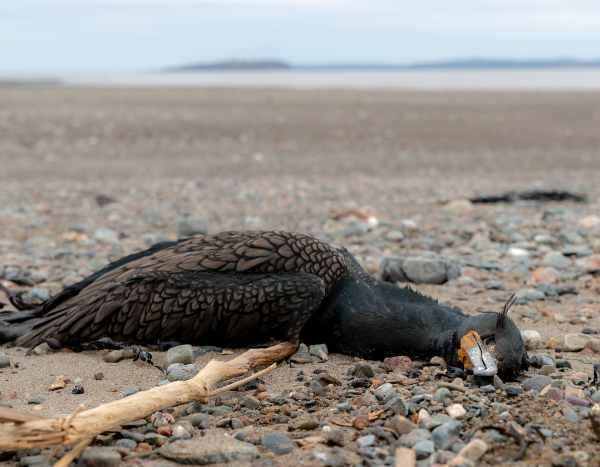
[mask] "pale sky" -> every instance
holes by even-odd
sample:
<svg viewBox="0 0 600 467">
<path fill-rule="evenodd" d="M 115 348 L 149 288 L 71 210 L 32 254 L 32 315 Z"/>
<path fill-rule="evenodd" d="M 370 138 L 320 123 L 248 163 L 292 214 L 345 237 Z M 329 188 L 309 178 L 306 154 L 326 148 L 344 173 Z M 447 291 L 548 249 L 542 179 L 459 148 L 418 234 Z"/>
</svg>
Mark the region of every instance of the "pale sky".
<svg viewBox="0 0 600 467">
<path fill-rule="evenodd" d="M 296 63 L 386 62 L 393 63 L 474 57 L 552 58 L 562 56 L 581 58 L 600 58 L 600 0 L 424 0 L 412 1 L 390 0 L 17 0 L 0 0 L 0 72 L 23 73 L 125 71 L 148 70 L 185 63 L 233 58 L 279 58 Z"/>
</svg>

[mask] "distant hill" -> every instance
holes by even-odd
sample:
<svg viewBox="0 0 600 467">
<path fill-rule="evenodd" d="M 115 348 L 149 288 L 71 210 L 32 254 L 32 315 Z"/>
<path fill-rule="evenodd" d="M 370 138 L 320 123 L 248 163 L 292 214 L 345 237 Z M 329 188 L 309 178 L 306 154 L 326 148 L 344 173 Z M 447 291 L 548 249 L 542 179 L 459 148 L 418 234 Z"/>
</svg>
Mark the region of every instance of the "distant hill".
<svg viewBox="0 0 600 467">
<path fill-rule="evenodd" d="M 229 60 L 214 62 L 194 63 L 171 67 L 166 68 L 164 71 L 173 72 L 206 71 L 253 71 L 282 70 L 287 70 L 291 69 L 291 65 L 283 61 L 267 59 L 263 60 L 242 60 L 234 59 Z"/>
<path fill-rule="evenodd" d="M 273 59 L 244 60 L 236 59 L 222 61 L 194 63 L 165 68 L 163 71 L 170 72 L 234 71 L 388 71 L 431 70 L 446 70 L 527 69 L 557 69 L 580 68 L 600 68 L 600 59 L 594 60 L 581 60 L 570 58 L 538 59 L 504 59 L 482 58 L 469 58 L 452 60 L 425 62 L 418 62 L 406 64 L 374 63 L 342 63 L 304 64 L 292 64 L 283 60 Z"/>
</svg>

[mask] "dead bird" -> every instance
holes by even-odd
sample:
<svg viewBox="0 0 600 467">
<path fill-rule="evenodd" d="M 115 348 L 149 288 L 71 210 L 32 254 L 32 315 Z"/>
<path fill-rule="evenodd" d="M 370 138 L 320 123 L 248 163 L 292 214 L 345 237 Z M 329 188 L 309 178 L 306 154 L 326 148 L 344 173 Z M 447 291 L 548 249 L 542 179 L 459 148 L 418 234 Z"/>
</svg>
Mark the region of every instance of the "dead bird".
<svg viewBox="0 0 600 467">
<path fill-rule="evenodd" d="M 13 295 L 11 302 L 23 311 L 6 314 L 0 322 L 0 342 L 14 341 L 16 345 L 32 347 L 48 340 L 67 346 L 75 346 L 107 338 L 128 344 L 153 344 L 164 340 L 199 345 L 244 346 L 260 344 L 273 339 L 288 343 L 281 358 L 292 355 L 301 340 L 307 343 L 326 343 L 332 351 L 373 359 L 396 355 L 423 357 L 442 356 L 449 364 L 462 365 L 479 375 L 514 376 L 527 366 L 527 357 L 520 331 L 507 315 L 511 302 L 501 314 L 492 312 L 469 316 L 455 308 L 442 304 L 413 290 L 380 281 L 369 275 L 346 249 L 333 246 L 308 235 L 278 231 L 248 231 L 196 236 L 176 241 L 160 243 L 144 251 L 121 258 L 30 310 Z"/>
</svg>

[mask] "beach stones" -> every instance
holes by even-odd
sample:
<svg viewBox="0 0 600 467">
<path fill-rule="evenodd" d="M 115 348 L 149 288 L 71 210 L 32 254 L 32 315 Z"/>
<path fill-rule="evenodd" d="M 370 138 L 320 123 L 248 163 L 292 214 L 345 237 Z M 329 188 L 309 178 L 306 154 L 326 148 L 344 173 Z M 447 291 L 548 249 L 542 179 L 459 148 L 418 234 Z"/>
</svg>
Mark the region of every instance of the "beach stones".
<svg viewBox="0 0 600 467">
<path fill-rule="evenodd" d="M 428 256 L 390 257 L 383 257 L 380 268 L 382 280 L 389 282 L 408 282 L 432 284 L 442 284 L 450 280 L 455 279 L 461 275 L 461 269 L 458 263 L 446 258 L 434 255 Z"/>
<path fill-rule="evenodd" d="M 233 462 L 237 461 L 242 462 L 248 462 L 258 457 L 258 451 L 256 447 L 249 443 L 240 441 L 221 432 L 207 432 L 205 436 L 188 440 L 178 440 L 164 445 L 158 451 L 159 454 L 168 459 L 183 464 L 211 464 Z"/>
</svg>

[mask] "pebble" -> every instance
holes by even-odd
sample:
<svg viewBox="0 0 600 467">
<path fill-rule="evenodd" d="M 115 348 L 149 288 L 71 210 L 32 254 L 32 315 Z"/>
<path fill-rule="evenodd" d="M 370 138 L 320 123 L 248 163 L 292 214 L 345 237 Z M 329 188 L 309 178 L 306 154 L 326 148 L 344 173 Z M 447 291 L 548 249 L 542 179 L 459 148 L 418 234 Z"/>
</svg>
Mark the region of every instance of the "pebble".
<svg viewBox="0 0 600 467">
<path fill-rule="evenodd" d="M 465 409 L 462 405 L 457 403 L 458 404 L 453 404 L 447 407 L 446 411 L 451 418 L 458 419 L 462 418 L 466 415 L 466 411 Z"/>
<path fill-rule="evenodd" d="M 375 444 L 376 438 L 373 434 L 369 434 L 369 435 L 362 436 L 358 438 L 357 439 L 356 441 L 359 448 L 363 448 L 371 446 Z"/>
<path fill-rule="evenodd" d="M 445 401 L 446 399 L 451 397 L 451 392 L 448 388 L 442 387 L 438 389 L 437 389 L 434 395 L 434 400 L 441 402 Z"/>
<path fill-rule="evenodd" d="M 313 345 L 309 346 L 309 353 L 314 356 L 320 359 L 320 361 L 324 362 L 328 360 L 328 349 L 326 344 L 316 344 L 318 345 Z"/>
<path fill-rule="evenodd" d="M 418 441 L 432 439 L 432 434 L 429 430 L 417 428 L 413 430 L 409 433 L 401 436 L 399 439 L 399 443 L 403 446 L 412 448 Z"/>
<path fill-rule="evenodd" d="M 188 439 L 192 438 L 192 434 L 190 432 L 187 428 L 180 424 L 178 424 L 172 427 L 172 437 L 176 439 Z"/>
<path fill-rule="evenodd" d="M 395 449 L 395 459 L 394 463 L 395 467 L 416 467 L 416 454 L 414 450 L 409 448 L 399 447 Z"/>
<path fill-rule="evenodd" d="M 579 422 L 579 418 L 577 414 L 574 409 L 567 405 L 564 405 L 561 410 L 564 417 L 570 422 L 574 423 L 578 423 Z"/>
<path fill-rule="evenodd" d="M 109 244 L 119 244 L 119 234 L 115 231 L 111 229 L 107 228 L 100 228 L 94 231 L 94 239 L 99 242 Z"/>
<path fill-rule="evenodd" d="M 27 456 L 20 457 L 19 461 L 19 465 L 25 467 L 47 467 L 51 466 L 49 458 L 43 455 L 31 455 Z"/>
<path fill-rule="evenodd" d="M 531 278 L 532 284 L 555 284 L 559 282 L 561 278 L 560 273 L 556 269 L 549 267 L 543 267 L 535 269 L 532 273 Z"/>
<path fill-rule="evenodd" d="M 263 447 L 274 453 L 278 455 L 286 454 L 290 452 L 294 449 L 295 445 L 293 441 L 285 433 L 277 432 L 265 433 L 261 438 L 261 443 Z"/>
<path fill-rule="evenodd" d="M 348 402 L 341 402 L 343 403 L 338 403 L 336 406 L 336 410 L 339 412 L 348 412 L 348 413 L 352 411 L 352 405 Z"/>
<path fill-rule="evenodd" d="M 365 363 L 354 365 L 349 372 L 350 376 L 357 378 L 373 378 L 375 374 L 373 369 L 370 365 Z"/>
<path fill-rule="evenodd" d="M 200 370 L 194 365 L 190 364 L 175 363 L 168 366 L 166 372 L 168 381 L 183 381 L 188 380 L 194 377 Z"/>
<path fill-rule="evenodd" d="M 45 342 L 43 342 L 32 349 L 31 353 L 38 356 L 42 355 L 46 355 L 53 352 L 53 351 L 49 344 Z"/>
<path fill-rule="evenodd" d="M 167 366 L 174 364 L 192 364 L 194 360 L 194 355 L 192 346 L 188 344 L 172 347 L 167 351 L 166 358 Z"/>
<path fill-rule="evenodd" d="M 196 218 L 187 216 L 183 216 L 177 220 L 177 237 L 182 238 L 189 237 L 195 235 L 208 233 L 208 223 L 207 219 L 203 218 Z"/>
<path fill-rule="evenodd" d="M 413 430 L 417 428 L 417 427 L 414 423 L 404 416 L 400 415 L 395 415 L 389 422 L 390 428 L 400 435 L 408 434 Z"/>
<path fill-rule="evenodd" d="M 121 350 L 113 350 L 109 352 L 103 356 L 103 360 L 108 363 L 116 363 L 126 358 L 126 354 L 125 351 L 120 349 Z"/>
<path fill-rule="evenodd" d="M 505 391 L 508 397 L 516 397 L 522 394 L 524 390 L 520 387 L 516 385 L 505 385 Z"/>
<path fill-rule="evenodd" d="M 385 358 L 383 362 L 386 367 L 391 370 L 398 370 L 406 372 L 412 368 L 412 360 L 407 356 L 394 356 Z"/>
<path fill-rule="evenodd" d="M 33 288 L 29 290 L 28 295 L 33 302 L 38 301 L 43 302 L 47 301 L 50 297 L 50 293 L 49 293 L 48 289 L 40 287 L 33 287 Z"/>
<path fill-rule="evenodd" d="M 484 441 L 477 438 L 473 438 L 469 443 L 460 450 L 458 455 L 463 457 L 472 461 L 477 461 L 487 452 L 488 448 L 488 444 Z"/>
<path fill-rule="evenodd" d="M 427 458 L 432 455 L 435 450 L 435 446 L 433 441 L 429 440 L 421 440 L 416 443 L 413 447 L 415 451 L 417 460 L 422 460 Z"/>
<path fill-rule="evenodd" d="M 454 419 L 453 421 L 447 422 L 435 428 L 432 432 L 432 438 L 434 442 L 437 449 L 447 449 L 453 442 L 455 437 L 458 436 L 462 424 Z"/>
<path fill-rule="evenodd" d="M 542 264 L 549 267 L 557 269 L 565 269 L 571 266 L 571 260 L 559 252 L 548 252 L 542 260 Z"/>
<path fill-rule="evenodd" d="M 243 442 L 219 432 L 207 432 L 205 436 L 188 440 L 177 440 L 161 447 L 158 451 L 159 454 L 168 459 L 183 464 L 208 464 L 225 463 L 237 461 L 242 462 L 250 462 L 258 457 L 258 451 L 255 446 L 247 442 Z"/>
<path fill-rule="evenodd" d="M 577 352 L 582 350 L 590 340 L 590 337 L 584 334 L 569 333 L 564 335 L 563 344 L 563 350 L 573 352 Z"/>
<path fill-rule="evenodd" d="M 516 303 L 519 304 L 526 304 L 530 302 L 537 301 L 545 299 L 545 294 L 538 290 L 529 288 L 527 289 L 522 289 L 517 292 L 517 296 Z"/>
<path fill-rule="evenodd" d="M 210 415 L 203 413 L 195 413 L 186 418 L 193 426 L 198 428 L 203 429 L 209 428 L 210 424 Z"/>
<path fill-rule="evenodd" d="M 40 405 L 44 403 L 47 399 L 45 396 L 41 395 L 33 395 L 28 399 L 27 403 L 31 405 Z"/>
<path fill-rule="evenodd" d="M 552 384 L 553 380 L 549 377 L 545 375 L 535 375 L 526 379 L 521 382 L 523 388 L 528 391 L 532 390 L 538 392 L 542 390 L 545 386 Z"/>
<path fill-rule="evenodd" d="M 590 256 L 578 259 L 576 262 L 577 267 L 581 269 L 585 272 L 591 274 L 600 272 L 600 254 L 595 254 Z"/>
<path fill-rule="evenodd" d="M 131 439 L 124 438 L 120 439 L 115 442 L 115 446 L 123 449 L 132 450 L 137 446 L 137 442 L 136 441 L 132 439 Z"/>
<path fill-rule="evenodd" d="M 0 352 L 0 369 L 10 367 L 11 363 L 10 359 L 6 353 Z"/>
<path fill-rule="evenodd" d="M 294 419 L 288 423 L 288 427 L 292 430 L 313 430 L 319 426 L 319 422 L 315 417 L 308 415 L 302 415 Z"/>
<path fill-rule="evenodd" d="M 137 393 L 139 390 L 138 388 L 134 388 L 130 387 L 128 388 L 124 388 L 121 392 L 123 397 L 127 397 Z"/>
<path fill-rule="evenodd" d="M 302 364 L 313 363 L 313 356 L 309 352 L 309 348 L 304 344 L 300 344 L 297 351 L 290 357 L 290 360 L 295 363 Z"/>
<path fill-rule="evenodd" d="M 94 467 L 117 467 L 121 462 L 121 456 L 118 451 L 110 447 L 102 447 L 94 446 L 92 447 L 88 447 L 83 453 L 80 459 L 80 463 L 85 466 Z"/>
<path fill-rule="evenodd" d="M 384 383 L 377 388 L 374 392 L 374 394 L 378 400 L 382 403 L 386 403 L 395 396 L 398 394 L 391 383 Z"/>
<path fill-rule="evenodd" d="M 240 404 L 244 407 L 251 409 L 257 409 L 261 407 L 261 402 L 257 399 L 255 397 L 248 395 L 246 395 L 240 398 Z"/>
</svg>

